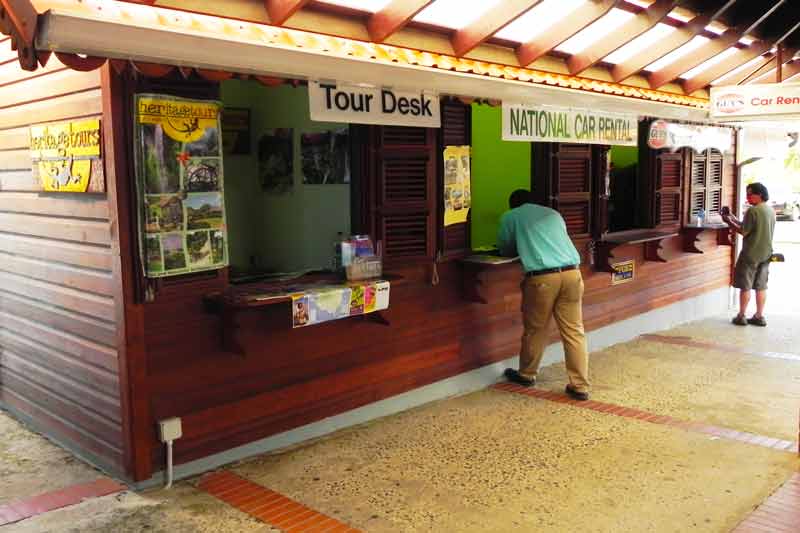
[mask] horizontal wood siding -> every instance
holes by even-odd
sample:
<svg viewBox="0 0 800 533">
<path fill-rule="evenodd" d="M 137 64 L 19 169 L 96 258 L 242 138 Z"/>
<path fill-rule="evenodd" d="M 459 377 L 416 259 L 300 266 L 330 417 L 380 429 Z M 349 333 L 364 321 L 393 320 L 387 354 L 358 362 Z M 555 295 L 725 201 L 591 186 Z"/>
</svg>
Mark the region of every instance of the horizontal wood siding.
<svg viewBox="0 0 800 533">
<path fill-rule="evenodd" d="M 176 443 L 176 461 L 184 462 L 305 424 L 509 357 L 518 351 L 522 327 L 520 314 L 519 267 L 513 264 L 484 274 L 483 293 L 489 304 L 465 302 L 461 290 L 462 269 L 456 261 L 439 264 L 440 285 L 430 286 L 425 268 L 400 271 L 405 279 L 392 286 L 390 309 L 385 312 L 389 327 L 356 317 L 295 330 L 287 328 L 289 307 L 276 306 L 242 312 L 237 319 L 236 338 L 248 351 L 245 357 L 221 351 L 220 318 L 203 310 L 201 295 L 214 288 L 214 282 L 158 294 L 154 303 L 147 305 L 145 324 L 150 409 L 154 421 L 169 416 L 182 416 L 184 437 Z M 728 285 L 731 250 L 703 237 L 704 255 L 683 253 L 679 237 L 665 242 L 662 254 L 670 260 L 666 263 L 645 262 L 641 245 L 615 249 L 619 258 L 636 260 L 636 281 L 612 287 L 608 273 L 596 273 L 584 266 L 587 290 L 584 309 L 586 328 L 591 330 Z M 163 465 L 162 449 L 151 434 L 154 466 Z"/>
<path fill-rule="evenodd" d="M 29 127 L 34 124 L 101 117 L 100 71 L 82 73 L 68 70 L 53 57 L 47 67 L 32 73 L 19 69 L 16 61 L 0 62 L 0 404 L 25 415 L 36 428 L 114 472 L 122 472 L 123 447 L 114 302 L 115 284 L 112 273 L 112 238 L 108 200 L 105 195 L 22 192 L 33 180 L 29 155 Z M 0 57 L 10 56 L 9 42 L 1 43 Z"/>
<path fill-rule="evenodd" d="M 389 327 L 360 316 L 294 330 L 290 328 L 290 308 L 288 303 L 243 311 L 236 315 L 235 328 L 226 329 L 246 352 L 244 356 L 222 350 L 222 320 L 203 306 L 203 296 L 226 286 L 225 276 L 161 284 L 152 302 L 144 304 L 145 379 L 150 420 L 143 438 L 150 440 L 152 471 L 164 469 L 163 448 L 151 429 L 157 420 L 173 416 L 183 417 L 183 437 L 175 443 L 175 461 L 180 464 L 356 408 L 511 356 L 518 352 L 522 329 L 519 284 L 521 273 L 519 265 L 500 266 L 482 273 L 478 291 L 487 304 L 467 302 L 462 288 L 463 268 L 456 260 L 438 264 L 439 284 L 432 287 L 428 265 L 396 266 L 387 269 L 403 278 L 391 285 L 390 308 L 382 314 L 390 323 Z M 586 286 L 584 318 L 589 331 L 729 285 L 732 248 L 717 245 L 714 233 L 700 234 L 700 254 L 684 253 L 680 236 L 663 241 L 662 255 L 668 262 L 645 261 L 643 244 L 614 248 L 616 260 L 634 259 L 637 268 L 634 281 L 612 287 L 609 273 L 596 272 L 587 264 L 582 265 Z M 731 185 L 725 189 L 726 203 L 733 204 Z M 573 189 L 584 190 L 588 185 L 575 182 Z M 559 339 L 553 329 L 552 341 Z"/>
</svg>

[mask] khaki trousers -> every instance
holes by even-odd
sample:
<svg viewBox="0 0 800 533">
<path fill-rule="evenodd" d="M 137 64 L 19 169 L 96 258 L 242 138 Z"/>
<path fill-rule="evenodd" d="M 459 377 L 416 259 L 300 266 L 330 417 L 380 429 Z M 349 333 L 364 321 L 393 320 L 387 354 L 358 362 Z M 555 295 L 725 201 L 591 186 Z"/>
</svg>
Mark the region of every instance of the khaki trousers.
<svg viewBox="0 0 800 533">
<path fill-rule="evenodd" d="M 551 316 L 555 318 L 564 346 L 566 368 L 570 383 L 576 391 L 588 392 L 590 387 L 588 375 L 588 353 L 582 318 L 582 300 L 584 286 L 580 270 L 576 269 L 562 272 L 525 277 L 522 282 L 522 308 L 524 331 L 521 344 L 519 373 L 526 378 L 532 379 L 536 378 L 544 350 L 548 342 L 548 327 Z"/>
</svg>

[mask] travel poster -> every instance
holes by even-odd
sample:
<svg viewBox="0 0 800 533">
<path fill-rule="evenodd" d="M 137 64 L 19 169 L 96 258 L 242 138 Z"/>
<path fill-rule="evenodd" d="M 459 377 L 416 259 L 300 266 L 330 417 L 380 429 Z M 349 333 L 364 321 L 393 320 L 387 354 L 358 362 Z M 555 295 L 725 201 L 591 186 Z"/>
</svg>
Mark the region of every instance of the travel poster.
<svg viewBox="0 0 800 533">
<path fill-rule="evenodd" d="M 447 146 L 444 150 L 444 226 L 466 222 L 471 204 L 470 146 Z"/>
<path fill-rule="evenodd" d="M 300 293 L 292 294 L 292 323 L 294 328 L 312 325 L 339 319 L 366 314 L 377 311 L 388 309 L 389 303 L 389 282 L 385 281 L 362 283 L 352 283 L 337 285 L 326 285 L 308 286 Z"/>
<path fill-rule="evenodd" d="M 145 272 L 148 277 L 161 277 L 197 271 L 222 268 L 228 264 L 227 241 L 224 205 L 223 158 L 220 137 L 220 103 L 214 101 L 186 99 L 164 95 L 140 94 L 135 97 L 135 139 L 137 188 L 142 224 L 140 241 Z"/>
<path fill-rule="evenodd" d="M 293 187 L 294 181 L 294 130 L 290 128 L 279 128 L 266 131 L 258 141 L 258 151 L 259 173 L 262 189 L 268 192 L 279 193 L 287 192 Z"/>
</svg>

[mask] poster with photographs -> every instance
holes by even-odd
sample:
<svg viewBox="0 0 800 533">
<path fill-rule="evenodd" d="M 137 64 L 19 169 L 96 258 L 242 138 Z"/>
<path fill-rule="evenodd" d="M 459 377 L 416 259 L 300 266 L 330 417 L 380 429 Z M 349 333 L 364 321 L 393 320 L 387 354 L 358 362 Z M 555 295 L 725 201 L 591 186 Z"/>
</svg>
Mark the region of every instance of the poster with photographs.
<svg viewBox="0 0 800 533">
<path fill-rule="evenodd" d="M 470 146 L 447 146 L 444 150 L 444 226 L 466 222 L 471 204 Z"/>
<path fill-rule="evenodd" d="M 349 130 L 347 126 L 339 129 L 315 132 L 309 132 L 301 134 L 301 155 L 303 178 L 303 184 L 350 184 L 350 151 Z"/>
<path fill-rule="evenodd" d="M 290 191 L 294 184 L 294 130 L 290 128 L 279 128 L 266 131 L 258 141 L 258 155 L 259 173 L 262 189 L 268 192 L 281 193 Z"/>
<path fill-rule="evenodd" d="M 220 138 L 220 103 L 211 101 L 192 100 L 162 95 L 140 94 L 135 97 L 135 127 L 137 189 L 142 215 L 142 234 L 140 240 L 146 276 L 159 277 L 225 267 L 228 261 L 224 204 L 223 159 Z"/>
</svg>

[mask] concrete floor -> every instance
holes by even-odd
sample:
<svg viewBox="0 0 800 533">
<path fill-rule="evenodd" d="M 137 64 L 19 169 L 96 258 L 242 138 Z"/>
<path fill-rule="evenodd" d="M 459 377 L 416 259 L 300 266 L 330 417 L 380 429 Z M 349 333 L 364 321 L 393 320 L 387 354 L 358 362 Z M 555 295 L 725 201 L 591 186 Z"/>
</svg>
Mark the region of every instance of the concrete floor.
<svg viewBox="0 0 800 533">
<path fill-rule="evenodd" d="M 365 532 L 507 532 L 511 531 L 664 532 L 728 532 L 799 469 L 800 461 L 794 451 L 781 451 L 488 388 L 475 393 L 438 402 L 343 431 L 303 445 L 229 466 L 230 471 Z M 593 400 L 787 440 L 797 439 L 800 398 L 800 358 L 777 358 L 771 353 L 800 355 L 800 331 L 793 286 L 775 292 L 767 328 L 732 326 L 727 314 L 658 333 L 683 341 L 712 343 L 711 347 L 676 345 L 645 336 L 592 354 Z M 0 528 L 0 532 L 148 531 L 157 532 L 278 531 L 197 488 L 198 478 L 179 482 L 169 491 L 124 492 L 87 501 Z M 0 505 L 95 478 L 101 475 L 0 412 Z M 543 369 L 537 388 L 561 392 L 566 377 L 562 363 Z M 789 268 L 774 275 L 775 283 L 789 279 Z M 783 250 L 795 255 L 800 245 L 785 244 Z"/>
</svg>

